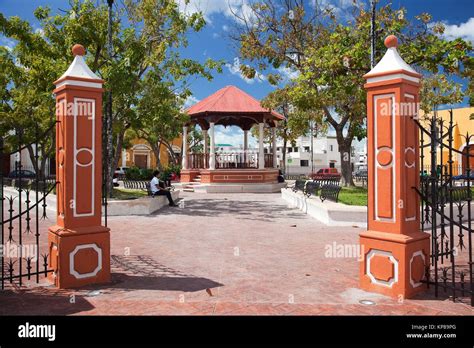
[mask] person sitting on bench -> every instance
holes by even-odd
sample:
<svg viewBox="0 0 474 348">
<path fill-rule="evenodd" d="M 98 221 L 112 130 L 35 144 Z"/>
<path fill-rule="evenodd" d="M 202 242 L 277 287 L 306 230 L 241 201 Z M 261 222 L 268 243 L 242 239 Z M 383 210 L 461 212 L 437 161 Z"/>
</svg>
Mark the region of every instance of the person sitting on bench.
<svg viewBox="0 0 474 348">
<path fill-rule="evenodd" d="M 167 188 L 160 186 L 160 181 L 158 177 L 160 173 L 157 169 L 153 173 L 153 178 L 150 183 L 150 188 L 153 197 L 156 196 L 166 196 L 169 202 L 169 206 L 176 207 L 179 205 L 175 204 L 173 200 L 170 192 Z"/>
</svg>

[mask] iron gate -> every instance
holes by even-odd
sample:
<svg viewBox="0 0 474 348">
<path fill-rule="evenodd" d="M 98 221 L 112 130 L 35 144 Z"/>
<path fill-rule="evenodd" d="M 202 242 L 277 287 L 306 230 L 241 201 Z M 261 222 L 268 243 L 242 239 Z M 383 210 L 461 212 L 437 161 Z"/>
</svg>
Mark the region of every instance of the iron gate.
<svg viewBox="0 0 474 348">
<path fill-rule="evenodd" d="M 421 131 L 420 142 L 420 158 L 421 162 L 420 187 L 416 189 L 421 198 L 421 230 L 431 231 L 431 245 L 430 266 L 426 267 L 424 283 L 434 287 L 435 296 L 450 296 L 453 301 L 466 299 L 470 298 L 470 303 L 474 307 L 472 238 L 473 232 L 471 218 L 472 184 L 470 180 L 474 180 L 474 171 L 469 160 L 474 157 L 470 152 L 470 145 L 473 135 L 458 135 L 457 141 L 454 135 L 456 126 L 453 121 L 453 110 L 449 111 L 449 121 L 437 117 L 436 113 L 425 120 L 417 123 Z M 456 148 L 461 138 L 464 144 L 463 149 Z M 425 148 L 429 156 L 424 154 Z"/>
<path fill-rule="evenodd" d="M 11 131 L 6 134 L 0 134 L 0 186 L 1 246 L 0 254 L 1 270 L 1 287 L 2 291 L 9 284 L 23 285 L 25 279 L 39 282 L 41 277 L 46 277 L 52 270 L 48 268 L 47 228 L 41 222 L 47 218 L 47 197 L 56 188 L 56 178 L 45 170 L 45 163 L 38 145 L 40 139 L 47 139 L 54 144 L 55 122 L 45 132 L 40 132 L 38 126 L 26 133 L 22 130 Z M 28 141 L 29 137 L 34 137 L 34 141 Z"/>
</svg>

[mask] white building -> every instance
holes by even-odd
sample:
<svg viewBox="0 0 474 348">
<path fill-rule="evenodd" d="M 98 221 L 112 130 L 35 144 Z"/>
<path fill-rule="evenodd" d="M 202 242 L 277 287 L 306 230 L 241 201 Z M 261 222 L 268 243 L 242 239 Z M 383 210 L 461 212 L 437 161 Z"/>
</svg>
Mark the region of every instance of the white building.
<svg viewBox="0 0 474 348">
<path fill-rule="evenodd" d="M 311 136 L 301 136 L 296 141 L 294 146 L 288 142 L 286 146 L 286 174 L 309 174 L 322 168 L 334 167 L 340 171 L 340 156 L 336 136 L 330 136 L 314 138 L 311 144 Z M 283 168 L 283 139 L 277 140 L 277 155 L 279 168 Z M 351 152 L 351 160 L 353 164 L 355 159 L 354 147 Z M 311 161 L 311 146 L 313 147 L 313 161 Z M 270 150 L 268 146 L 265 152 L 269 153 Z"/>
</svg>

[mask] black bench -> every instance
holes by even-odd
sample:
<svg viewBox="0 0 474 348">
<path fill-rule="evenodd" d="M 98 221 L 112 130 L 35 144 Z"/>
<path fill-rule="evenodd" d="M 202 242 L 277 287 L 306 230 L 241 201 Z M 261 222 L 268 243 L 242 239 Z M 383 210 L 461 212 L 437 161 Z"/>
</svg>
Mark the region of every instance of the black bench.
<svg viewBox="0 0 474 348">
<path fill-rule="evenodd" d="M 293 192 L 295 192 L 300 191 L 305 192 L 305 190 L 306 180 L 296 180 L 294 186 L 292 188 Z"/>
<path fill-rule="evenodd" d="M 312 195 L 317 196 L 321 186 L 319 182 L 314 182 L 308 181 L 306 184 L 305 190 L 304 193 L 307 197 L 310 197 Z"/>
<path fill-rule="evenodd" d="M 326 184 L 321 187 L 321 191 L 320 198 L 322 202 L 327 199 L 336 202 L 338 202 L 338 197 L 341 190 L 341 186 L 333 184 Z"/>
<path fill-rule="evenodd" d="M 451 197 L 453 203 L 454 202 L 458 202 L 465 201 L 471 198 L 470 189 L 466 186 L 459 186 L 461 187 L 456 187 L 448 188 L 447 194 L 446 201 L 449 201 Z"/>
<path fill-rule="evenodd" d="M 129 189 L 136 189 L 147 190 L 147 185 L 149 185 L 149 181 L 141 180 L 123 180 L 124 188 Z"/>
</svg>

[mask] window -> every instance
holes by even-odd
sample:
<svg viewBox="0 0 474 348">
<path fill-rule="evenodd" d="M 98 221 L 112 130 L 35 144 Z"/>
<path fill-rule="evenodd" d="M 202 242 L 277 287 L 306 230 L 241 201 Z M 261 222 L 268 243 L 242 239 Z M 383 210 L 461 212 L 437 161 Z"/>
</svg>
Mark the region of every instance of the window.
<svg viewBox="0 0 474 348">
<path fill-rule="evenodd" d="M 335 168 L 335 164 L 336 163 L 333 162 L 329 163 L 330 168 Z"/>
<path fill-rule="evenodd" d="M 308 167 L 309 165 L 309 161 L 307 160 L 300 160 L 300 166 L 303 167 Z"/>
<path fill-rule="evenodd" d="M 333 149 L 333 145 L 330 145 L 330 150 L 332 153 Z"/>
<path fill-rule="evenodd" d="M 305 146 L 304 149 L 305 152 L 310 152 L 310 147 L 309 146 Z"/>
<path fill-rule="evenodd" d="M 288 149 L 287 153 L 291 153 L 292 151 L 292 147 L 288 147 Z"/>
</svg>

